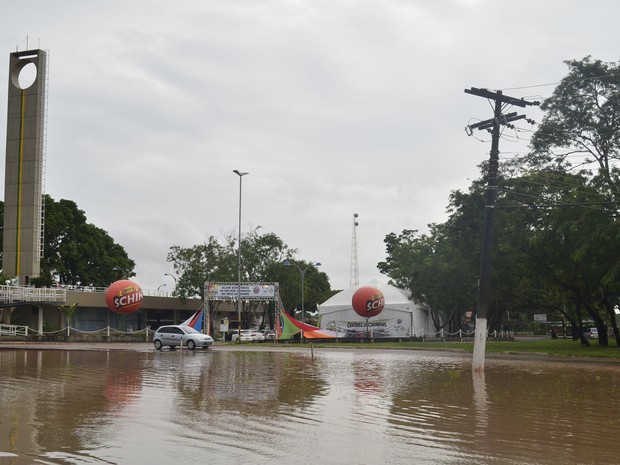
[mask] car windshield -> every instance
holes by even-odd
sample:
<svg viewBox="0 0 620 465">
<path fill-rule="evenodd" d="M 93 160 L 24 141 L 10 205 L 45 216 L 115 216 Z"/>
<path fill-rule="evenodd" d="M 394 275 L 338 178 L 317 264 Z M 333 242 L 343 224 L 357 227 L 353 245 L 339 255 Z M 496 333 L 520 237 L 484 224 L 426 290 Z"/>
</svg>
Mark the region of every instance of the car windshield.
<svg viewBox="0 0 620 465">
<path fill-rule="evenodd" d="M 184 326 L 182 327 L 185 332 L 189 334 L 194 333 L 198 333 L 200 332 L 190 326 Z"/>
</svg>

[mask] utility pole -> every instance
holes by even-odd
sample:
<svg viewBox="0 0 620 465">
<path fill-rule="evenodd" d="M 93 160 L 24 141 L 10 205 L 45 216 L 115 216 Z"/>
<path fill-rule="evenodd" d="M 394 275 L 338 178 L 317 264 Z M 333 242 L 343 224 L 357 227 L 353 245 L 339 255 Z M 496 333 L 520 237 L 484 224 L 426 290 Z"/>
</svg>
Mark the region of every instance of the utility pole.
<svg viewBox="0 0 620 465">
<path fill-rule="evenodd" d="M 538 105 L 538 102 L 531 102 L 503 95 L 501 91 L 492 92 L 486 89 L 473 88 L 464 90 L 466 93 L 494 100 L 494 118 L 471 125 L 466 128 L 468 135 L 471 135 L 474 129 L 487 130 L 491 128 L 492 140 L 489 163 L 485 208 L 483 235 L 480 266 L 478 297 L 472 367 L 472 371 L 483 371 L 484 369 L 487 334 L 487 325 L 491 276 L 491 261 L 493 226 L 493 219 L 497 194 L 496 184 L 498 176 L 500 125 L 508 125 L 512 121 L 526 118 L 526 116 L 513 113 L 502 115 L 502 105 L 512 105 L 523 107 L 530 105 Z"/>
</svg>

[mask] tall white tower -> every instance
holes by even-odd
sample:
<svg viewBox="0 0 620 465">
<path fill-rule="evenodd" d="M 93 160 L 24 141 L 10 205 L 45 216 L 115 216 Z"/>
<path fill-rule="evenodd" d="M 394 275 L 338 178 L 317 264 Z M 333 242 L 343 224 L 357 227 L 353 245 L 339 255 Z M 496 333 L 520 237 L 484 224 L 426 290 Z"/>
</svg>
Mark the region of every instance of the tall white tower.
<svg viewBox="0 0 620 465">
<path fill-rule="evenodd" d="M 46 122 L 47 55 L 45 51 L 37 49 L 10 53 L 5 170 L 4 226 L 2 266 L 4 274 L 16 276 L 20 285 L 28 285 L 30 279 L 39 276 L 42 251 L 43 218 L 43 187 L 45 126 Z M 29 67 L 37 73 L 32 83 L 26 79 L 22 82 L 22 72 L 26 74 Z"/>
<path fill-rule="evenodd" d="M 356 230 L 359 223 L 357 221 L 359 214 L 355 213 L 353 214 L 352 231 L 351 261 L 350 278 L 350 287 L 359 285 L 359 267 L 357 245 L 357 237 Z"/>
</svg>

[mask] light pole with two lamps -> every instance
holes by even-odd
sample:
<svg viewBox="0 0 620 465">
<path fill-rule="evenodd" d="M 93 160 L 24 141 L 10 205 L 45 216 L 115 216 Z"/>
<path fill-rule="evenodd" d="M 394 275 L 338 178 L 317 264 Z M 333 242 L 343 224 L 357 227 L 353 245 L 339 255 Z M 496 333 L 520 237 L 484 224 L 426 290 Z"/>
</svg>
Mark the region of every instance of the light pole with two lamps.
<svg viewBox="0 0 620 465">
<path fill-rule="evenodd" d="M 174 275 L 168 272 L 164 273 L 164 276 L 168 276 L 172 278 L 174 278 L 173 279 L 175 283 L 175 289 L 176 291 L 177 283 L 177 277 Z"/>
<path fill-rule="evenodd" d="M 238 229 L 238 287 L 237 303 L 238 323 L 238 342 L 242 341 L 241 340 L 241 229 L 242 197 L 242 177 L 250 173 L 248 172 L 242 172 L 236 169 L 232 171 L 239 176 L 239 210 L 238 214 L 239 218 Z"/>
<path fill-rule="evenodd" d="M 301 277 L 301 301 L 302 319 L 302 323 L 306 324 L 305 323 L 305 304 L 304 300 L 305 294 L 305 275 L 307 270 L 312 267 L 316 267 L 321 266 L 321 262 L 312 262 L 304 268 L 302 268 L 295 262 L 289 259 L 287 259 L 282 263 L 287 266 L 295 266 L 300 273 Z M 303 330 L 302 332 L 302 339 L 303 337 Z"/>
<path fill-rule="evenodd" d="M 111 269 L 114 271 L 120 271 L 122 274 L 122 279 L 128 279 L 129 276 L 128 275 L 127 270 L 126 272 L 123 268 L 116 266 L 115 266 Z"/>
</svg>

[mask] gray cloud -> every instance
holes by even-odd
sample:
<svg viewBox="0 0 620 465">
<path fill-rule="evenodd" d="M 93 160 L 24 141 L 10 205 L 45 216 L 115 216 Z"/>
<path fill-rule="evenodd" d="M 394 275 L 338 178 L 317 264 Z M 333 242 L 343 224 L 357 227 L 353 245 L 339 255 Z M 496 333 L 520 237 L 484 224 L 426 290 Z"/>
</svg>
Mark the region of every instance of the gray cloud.
<svg viewBox="0 0 620 465">
<path fill-rule="evenodd" d="M 51 50 L 46 191 L 54 198 L 72 198 L 86 213 L 90 221 L 109 232 L 137 262 L 137 280 L 146 288 L 156 289 L 165 279 L 167 251 L 171 245 L 189 246 L 237 228 L 238 184 L 233 168 L 251 172 L 244 180 L 242 230 L 259 224 L 299 250 L 301 259 L 321 261 L 335 288 L 348 287 L 351 244 L 351 216 L 360 213 L 358 234 L 361 281 L 377 278 L 376 262 L 384 259 L 384 235 L 407 228 L 425 230 L 428 223 L 444 221 L 449 191 L 467 186 L 478 174 L 477 165 L 488 156 L 489 145 L 467 137 L 462 129 L 473 118 L 488 119 L 491 109 L 486 101 L 462 93 L 468 87 L 508 88 L 560 81 L 566 71 L 563 61 L 590 55 L 610 62 L 617 59 L 618 32 L 615 23 L 620 7 L 613 1 L 599 1 L 593 6 L 574 1 L 523 2 L 459 1 L 321 1 L 215 0 L 206 2 L 118 1 L 99 3 L 63 1 L 14 2 L 4 7 L 0 24 L 0 48 L 7 55 L 18 47 L 24 50 L 27 33 L 30 46 Z M 551 94 L 554 86 L 507 91 L 516 97 Z M 527 150 L 527 134 L 521 134 L 519 143 L 501 142 L 504 153 Z M 0 97 L 0 138 L 5 134 L 6 99 Z M 0 68 L 0 83 L 7 82 L 7 66 Z"/>
</svg>

